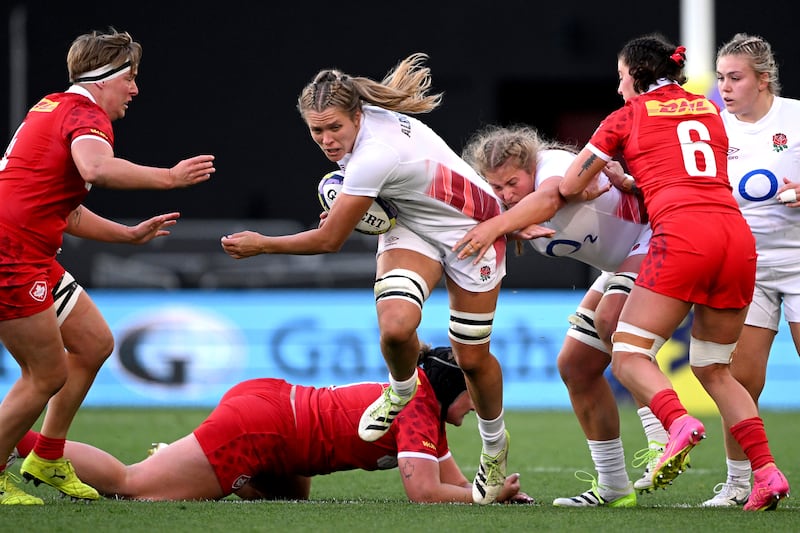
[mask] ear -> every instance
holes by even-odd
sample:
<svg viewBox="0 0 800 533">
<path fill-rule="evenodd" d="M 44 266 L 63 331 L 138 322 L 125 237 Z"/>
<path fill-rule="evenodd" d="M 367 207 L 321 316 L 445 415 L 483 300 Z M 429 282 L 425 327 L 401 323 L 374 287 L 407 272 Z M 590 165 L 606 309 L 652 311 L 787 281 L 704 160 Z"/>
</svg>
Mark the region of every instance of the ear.
<svg viewBox="0 0 800 533">
<path fill-rule="evenodd" d="M 767 72 L 763 72 L 759 74 L 759 80 L 758 87 L 759 85 L 759 90 L 765 90 L 768 88 L 769 84 L 769 73 Z"/>
</svg>

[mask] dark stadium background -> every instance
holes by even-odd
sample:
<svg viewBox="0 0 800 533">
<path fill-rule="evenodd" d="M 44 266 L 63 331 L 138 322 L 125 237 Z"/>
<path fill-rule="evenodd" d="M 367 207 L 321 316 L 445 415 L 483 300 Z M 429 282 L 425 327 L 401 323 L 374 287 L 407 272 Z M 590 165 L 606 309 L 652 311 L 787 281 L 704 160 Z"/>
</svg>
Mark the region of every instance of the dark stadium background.
<svg viewBox="0 0 800 533">
<path fill-rule="evenodd" d="M 334 66 L 352 74 L 381 78 L 398 60 L 415 51 L 428 52 L 435 90 L 445 92 L 444 106 L 423 118 L 458 151 L 472 132 L 486 123 L 529 122 L 551 137 L 582 144 L 602 116 L 622 103 L 616 92 L 616 52 L 630 37 L 657 30 L 676 42 L 680 40 L 679 1 L 646 4 L 628 0 L 616 2 L 574 1 L 547 3 L 517 0 L 499 2 L 443 0 L 427 3 L 338 2 L 225 2 L 201 3 L 13 2 L 0 9 L 7 21 L 16 7 L 25 6 L 28 62 L 26 108 L 46 93 L 67 88 L 65 56 L 72 39 L 80 33 L 110 26 L 130 32 L 145 48 L 138 81 L 141 94 L 135 99 L 126 118 L 115 124 L 117 154 L 136 162 L 167 166 L 195 153 L 215 153 L 217 172 L 211 181 L 193 189 L 163 192 L 93 190 L 85 203 L 92 209 L 112 219 L 139 219 L 175 210 L 207 231 L 209 238 L 194 238 L 193 243 L 160 243 L 148 251 L 198 252 L 176 261 L 190 262 L 209 254 L 220 255 L 219 236 L 240 226 L 272 219 L 291 219 L 308 228 L 317 221 L 316 180 L 333 167 L 313 144 L 294 106 L 300 89 L 319 69 Z M 774 46 L 779 60 L 785 96 L 800 97 L 800 65 L 796 62 L 795 23 L 800 8 L 791 2 L 772 6 L 741 0 L 716 2 L 715 47 L 740 30 L 765 36 Z M 531 252 L 511 262 L 507 287 L 585 287 L 594 273 L 575 261 L 537 257 Z M 96 275 L 93 259 L 97 252 L 116 253 L 123 258 L 144 249 L 114 245 L 65 244 L 64 264 L 87 286 L 115 286 L 113 279 Z M 9 53 L 0 53 L 0 140 L 4 147 L 14 130 L 20 109 L 9 109 Z M 335 278 L 294 281 L 288 285 L 371 285 L 366 277 L 337 282 Z M 0 42 L 9 44 L 9 24 L 0 27 Z M 250 285 L 269 285 L 269 276 L 251 279 Z M 184 274 L 180 286 L 193 287 L 197 281 Z"/>
</svg>

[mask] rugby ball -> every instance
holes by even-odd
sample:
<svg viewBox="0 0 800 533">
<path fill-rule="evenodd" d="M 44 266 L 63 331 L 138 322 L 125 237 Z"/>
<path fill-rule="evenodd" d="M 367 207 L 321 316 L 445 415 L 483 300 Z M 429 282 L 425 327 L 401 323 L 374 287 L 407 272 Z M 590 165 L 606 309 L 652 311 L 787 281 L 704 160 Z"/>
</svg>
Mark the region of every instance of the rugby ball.
<svg viewBox="0 0 800 533">
<path fill-rule="evenodd" d="M 385 233 L 396 224 L 397 210 L 392 203 L 379 197 L 377 197 L 354 230 L 364 234 L 375 235 Z M 342 188 L 344 177 L 340 171 L 334 171 L 323 176 L 318 185 L 318 199 L 324 211 L 329 212 L 338 194 Z"/>
</svg>

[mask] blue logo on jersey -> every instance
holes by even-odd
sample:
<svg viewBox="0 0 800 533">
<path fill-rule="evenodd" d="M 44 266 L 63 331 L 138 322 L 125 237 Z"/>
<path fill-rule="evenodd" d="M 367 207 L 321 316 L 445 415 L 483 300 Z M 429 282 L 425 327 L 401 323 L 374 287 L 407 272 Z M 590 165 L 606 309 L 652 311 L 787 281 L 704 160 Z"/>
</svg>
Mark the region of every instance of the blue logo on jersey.
<svg viewBox="0 0 800 533">
<path fill-rule="evenodd" d="M 545 251 L 546 255 L 553 257 L 559 257 L 572 254 L 581 249 L 581 243 L 573 240 L 555 239 L 549 243 Z"/>
<path fill-rule="evenodd" d="M 561 257 L 573 254 L 579 251 L 582 247 L 582 243 L 578 241 L 565 239 L 553 239 L 548 245 L 544 253 L 549 256 L 554 257 Z M 583 242 L 588 242 L 593 244 L 597 242 L 600 236 L 588 234 L 584 237 Z"/>
<path fill-rule="evenodd" d="M 770 171 L 766 169 L 755 169 L 745 174 L 739 182 L 738 191 L 742 198 L 746 200 L 755 202 L 768 200 L 774 197 L 779 185 L 777 177 Z M 766 178 L 769 184 L 769 188 L 767 192 L 759 196 L 754 196 L 747 191 L 748 182 L 755 178 L 760 178 L 759 182 Z"/>
</svg>

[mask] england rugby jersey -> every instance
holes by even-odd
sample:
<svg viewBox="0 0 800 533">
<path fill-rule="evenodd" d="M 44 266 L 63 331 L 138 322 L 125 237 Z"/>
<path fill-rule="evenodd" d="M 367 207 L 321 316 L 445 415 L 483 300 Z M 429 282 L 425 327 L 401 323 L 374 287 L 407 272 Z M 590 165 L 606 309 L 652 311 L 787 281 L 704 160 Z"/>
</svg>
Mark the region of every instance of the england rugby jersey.
<svg viewBox="0 0 800 533">
<path fill-rule="evenodd" d="M 742 122 L 726 110 L 721 113 L 729 139 L 728 160 L 728 175 L 737 201 L 756 238 L 759 266 L 771 266 L 798 263 L 797 250 L 800 245 L 800 209 L 785 207 L 776 198 L 776 191 L 784 184 L 783 177 L 795 183 L 800 182 L 800 101 L 776 96 L 769 112 L 755 123 Z"/>
<path fill-rule="evenodd" d="M 364 106 L 361 126 L 352 151 L 338 163 L 345 175 L 342 191 L 350 195 L 380 197 L 393 201 L 398 208 L 398 222 L 422 237 L 435 239 L 435 232 L 460 229 L 465 232 L 478 223 L 498 214 L 502 206 L 488 184 L 431 129 L 415 118 L 373 106 Z"/>
<path fill-rule="evenodd" d="M 528 241 L 536 251 L 544 255 L 569 257 L 605 271 L 616 271 L 618 267 L 629 255 L 646 253 L 649 240 L 649 226 L 643 223 L 639 203 L 636 197 L 613 187 L 593 201 L 570 203 L 558 210 L 552 219 L 541 224 L 556 231 L 552 238 L 538 238 Z M 562 177 L 576 155 L 563 150 L 547 150 L 538 153 L 535 177 L 535 188 L 551 177 Z M 602 172 L 600 176 L 601 183 L 608 183 L 608 179 Z"/>
</svg>

